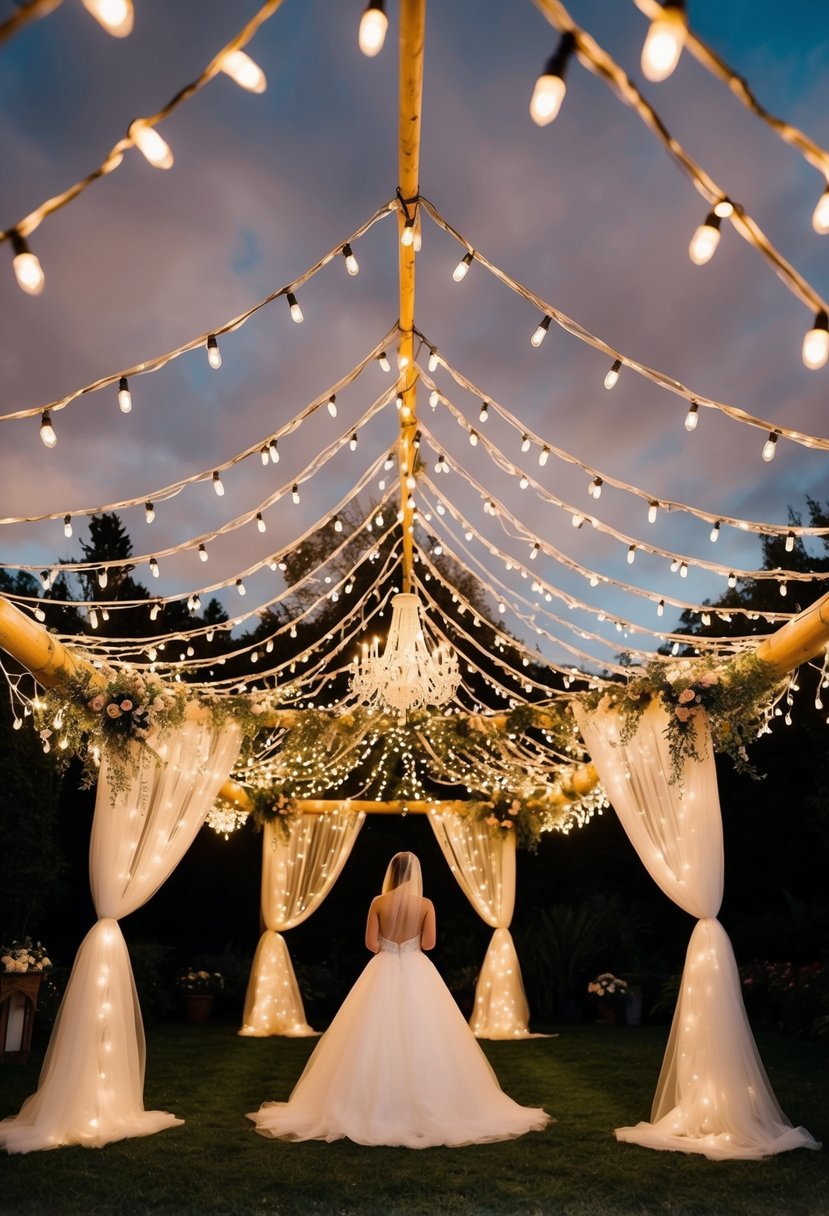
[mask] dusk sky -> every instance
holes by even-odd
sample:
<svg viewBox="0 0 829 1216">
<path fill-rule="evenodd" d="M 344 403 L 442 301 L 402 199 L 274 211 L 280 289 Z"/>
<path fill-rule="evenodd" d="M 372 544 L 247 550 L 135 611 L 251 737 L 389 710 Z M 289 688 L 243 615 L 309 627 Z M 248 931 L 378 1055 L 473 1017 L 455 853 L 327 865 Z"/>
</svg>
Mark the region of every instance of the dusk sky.
<svg viewBox="0 0 829 1216">
<path fill-rule="evenodd" d="M 246 48 L 267 75 L 267 92 L 252 96 L 221 74 L 158 127 L 176 156 L 170 171 L 157 171 L 132 149 L 121 167 L 43 223 L 29 238 L 47 276 L 42 296 L 26 297 L 15 284 L 8 244 L 0 284 L 0 414 L 37 407 L 207 333 L 299 276 L 393 198 L 397 184 L 397 3 L 384 51 L 368 60 L 356 46 L 362 0 L 287 0 Z M 531 88 L 559 37 L 530 0 L 428 0 L 420 190 L 471 245 L 523 285 L 622 352 L 769 422 L 826 437 L 829 369 L 806 371 L 799 348 L 813 317 L 726 221 L 714 259 L 702 268 L 688 260 L 688 242 L 709 208 L 637 116 L 576 61 L 569 64 L 567 95 L 557 121 L 541 130 L 528 117 Z M 66 542 L 61 516 L 160 490 L 262 442 L 362 361 L 398 319 L 396 219 L 388 216 L 354 246 L 361 273 L 349 278 L 339 255 L 298 293 L 305 320 L 296 326 L 280 298 L 220 342 L 224 366 L 213 372 L 200 348 L 154 374 L 131 377 L 133 412 L 121 415 L 112 385 L 53 414 L 57 448 L 41 445 L 38 417 L 0 422 L 0 516 L 60 514 L 59 520 L 2 527 L 1 561 L 41 567 L 80 554 L 81 518 Z M 693 435 L 684 429 L 686 402 L 626 370 L 612 393 L 602 387 L 609 360 L 554 325 L 540 349 L 529 344 L 540 314 L 474 263 L 462 284 L 451 281 L 461 250 L 424 215 L 416 304 L 416 324 L 452 365 L 541 437 L 603 473 L 704 511 L 775 524 L 827 494 L 827 454 L 781 440 L 771 465 L 760 459 L 765 434 L 705 409 Z M 5 228 L 97 166 L 136 116 L 152 114 L 193 78 L 258 9 L 254 0 L 136 0 L 135 32 L 120 41 L 105 34 L 77 0 L 69 0 L 0 48 L 0 227 Z M 823 178 L 685 53 L 669 81 L 645 83 L 638 60 L 648 23 L 630 0 L 571 0 L 570 13 L 624 67 L 689 154 L 755 218 L 781 252 L 824 297 L 829 293 L 829 239 L 811 228 Z M 748 80 L 766 108 L 829 147 L 829 21 L 820 0 L 690 0 L 690 25 Z M 336 420 L 323 408 L 280 444 L 281 462 L 263 469 L 258 454 L 226 472 L 221 500 L 204 480 L 164 503 L 149 526 L 141 506 L 121 512 L 138 555 L 149 555 L 218 527 L 297 478 L 306 464 L 356 420 L 391 382 L 373 363 L 339 399 Z M 681 583 L 665 559 L 642 554 L 628 567 L 625 546 L 571 520 L 497 469 L 481 445 L 473 449 L 447 409 L 431 410 L 421 388 L 417 410 L 443 450 L 552 546 L 613 578 L 696 603 L 723 594 L 724 577 L 694 570 Z M 230 580 L 329 513 L 398 434 L 392 402 L 314 478 L 266 512 L 266 535 L 250 524 L 211 544 L 209 568 L 191 551 L 165 562 L 153 591 L 186 596 L 209 581 Z M 649 526 L 643 501 L 609 487 L 593 505 L 582 469 L 520 452 L 520 435 L 492 416 L 485 435 L 553 494 L 631 535 L 678 553 L 748 570 L 761 564 L 759 537 L 725 527 L 716 547 L 703 520 L 664 512 Z M 654 629 L 675 623 L 676 613 L 657 623 L 652 602 L 601 587 L 541 556 L 532 571 L 598 607 Z M 457 475 L 434 475 L 429 475 L 496 544 L 527 562 L 528 545 L 509 538 Z M 438 371 L 437 382 L 474 427 L 480 402 Z M 275 594 L 279 579 L 266 568 L 250 580 L 246 611 Z M 608 657 L 625 648 L 611 626 L 569 613 L 609 639 Z M 487 557 L 490 568 L 525 595 L 529 585 Z M 529 637 L 508 611 L 505 626 Z M 14 7 L 0 0 L 1 21 Z M 150 586 L 146 564 L 135 575 Z"/>
</svg>

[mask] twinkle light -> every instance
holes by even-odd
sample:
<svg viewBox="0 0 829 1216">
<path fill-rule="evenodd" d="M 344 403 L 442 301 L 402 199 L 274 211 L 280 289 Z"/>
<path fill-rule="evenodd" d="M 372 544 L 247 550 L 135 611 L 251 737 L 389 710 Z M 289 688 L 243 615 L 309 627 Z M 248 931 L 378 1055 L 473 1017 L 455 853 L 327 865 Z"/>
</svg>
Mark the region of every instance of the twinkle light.
<svg viewBox="0 0 829 1216">
<path fill-rule="evenodd" d="M 377 362 L 382 371 L 389 373 L 391 369 L 391 366 L 387 356 L 386 352 L 381 352 L 377 357 Z"/>
<path fill-rule="evenodd" d="M 132 32 L 134 21 L 134 12 L 132 0 L 82 0 L 83 5 L 106 32 L 115 37 L 126 37 Z"/>
<path fill-rule="evenodd" d="M 661 618 L 664 614 L 664 607 L 665 609 L 664 599 L 659 599 L 657 606 L 657 616 Z"/>
<path fill-rule="evenodd" d="M 545 315 L 531 337 L 531 345 L 536 348 L 540 346 L 547 334 L 552 319 L 549 315 Z"/>
<path fill-rule="evenodd" d="M 778 437 L 777 432 L 770 432 L 762 450 L 762 459 L 768 463 L 774 459 Z"/>
<path fill-rule="evenodd" d="M 117 398 L 120 411 L 125 414 L 129 414 L 132 409 L 132 400 L 128 380 L 126 376 L 121 376 L 119 379 Z"/>
<path fill-rule="evenodd" d="M 355 451 L 358 445 L 358 436 L 356 432 L 353 432 L 349 441 L 349 447 L 352 452 Z"/>
<path fill-rule="evenodd" d="M 534 543 L 531 549 L 530 556 L 530 560 L 534 560 L 537 558 L 539 551 L 539 543 Z"/>
<path fill-rule="evenodd" d="M 150 609 L 150 618 L 152 622 L 156 621 L 161 611 L 162 606 L 160 602 L 154 602 Z"/>
<path fill-rule="evenodd" d="M 39 260 L 30 250 L 27 242 L 17 231 L 13 231 L 10 236 L 13 255 L 13 268 L 18 285 L 26 294 L 37 295 L 42 292 L 45 284 L 45 275 Z"/>
<path fill-rule="evenodd" d="M 221 497 L 225 495 L 225 490 L 219 471 L 214 471 L 212 474 L 212 481 L 214 490 L 217 496 Z"/>
<path fill-rule="evenodd" d="M 698 422 L 698 403 L 694 401 L 690 405 L 685 420 L 684 425 L 687 432 L 692 432 L 696 429 Z"/>
<path fill-rule="evenodd" d="M 256 520 L 257 528 L 260 533 L 266 532 L 267 528 L 266 523 L 261 512 L 256 514 Z"/>
<path fill-rule="evenodd" d="M 240 596 L 246 596 L 246 589 L 242 578 L 237 578 L 235 584 L 237 591 Z"/>
<path fill-rule="evenodd" d="M 588 487 L 588 492 L 591 497 L 598 501 L 601 496 L 603 484 L 602 478 L 596 475 L 590 483 Z"/>
<path fill-rule="evenodd" d="M 96 610 L 93 606 L 89 611 L 88 615 L 90 624 L 93 629 L 97 629 L 99 624 L 99 620 L 98 615 Z"/>
<path fill-rule="evenodd" d="M 291 318 L 294 322 L 298 324 L 303 322 L 304 318 L 301 308 L 297 300 L 296 295 L 292 292 L 288 292 L 286 296 L 287 302 L 289 306 Z"/>
<path fill-rule="evenodd" d="M 42 442 L 46 447 L 51 449 L 55 447 L 57 443 L 57 436 L 51 422 L 50 412 L 48 409 L 43 411 L 41 418 L 40 433 L 40 437 Z"/>
<path fill-rule="evenodd" d="M 298 505 L 300 502 L 300 495 L 297 483 L 292 486 L 292 500 L 295 505 Z"/>
<path fill-rule="evenodd" d="M 530 114 L 533 121 L 540 126 L 548 125 L 557 117 L 566 93 L 565 74 L 569 60 L 575 48 L 575 36 L 569 31 L 563 34 L 556 50 L 547 61 L 540 76 L 537 78 L 530 103 Z"/>
<path fill-rule="evenodd" d="M 478 436 L 476 431 L 473 428 L 469 433 L 469 440 L 470 446 L 476 447 L 478 443 Z"/>
<path fill-rule="evenodd" d="M 266 467 L 269 463 L 269 453 L 267 445 L 264 445 L 260 451 L 260 456 L 262 465 Z"/>
<path fill-rule="evenodd" d="M 198 547 L 198 556 L 200 561 L 204 563 L 208 561 L 208 553 L 204 544 L 202 542 Z"/>
<path fill-rule="evenodd" d="M 661 82 L 668 78 L 674 70 L 679 60 L 685 41 L 687 30 L 687 23 L 684 7 L 684 0 L 665 0 L 662 12 L 652 21 L 644 43 L 641 58 L 642 71 L 646 78 L 653 82 Z"/>
<path fill-rule="evenodd" d="M 484 423 L 488 420 L 488 416 L 489 403 L 486 401 L 482 401 L 479 413 L 479 421 Z"/>
<path fill-rule="evenodd" d="M 648 522 L 652 524 L 656 522 L 659 505 L 657 501 L 653 500 L 649 502 L 648 511 Z"/>
<path fill-rule="evenodd" d="M 825 365 L 829 356 L 829 316 L 825 310 L 821 310 L 816 314 L 813 326 L 806 334 L 803 339 L 802 354 L 803 361 L 806 367 L 812 370 L 820 369 Z"/>
<path fill-rule="evenodd" d="M 428 369 L 430 373 L 434 373 L 437 369 L 439 364 L 439 357 L 434 347 L 430 348 L 430 353 L 428 361 Z"/>
<path fill-rule="evenodd" d="M 413 216 L 407 216 L 405 220 L 400 239 L 401 245 L 408 248 L 412 246 L 414 242 L 414 220 Z"/>
<path fill-rule="evenodd" d="M 64 527 L 63 525 L 64 535 L 67 539 L 73 536 L 72 518 L 70 514 L 64 516 Z"/>
<path fill-rule="evenodd" d="M 622 364 L 620 359 L 617 358 L 613 363 L 610 369 L 607 373 L 604 379 L 604 387 L 608 390 L 612 390 L 618 381 Z"/>
<path fill-rule="evenodd" d="M 332 394 L 327 403 L 328 414 L 333 418 L 337 417 L 336 394 Z"/>
<path fill-rule="evenodd" d="M 160 576 L 159 564 L 155 557 L 151 557 L 149 560 L 149 567 L 152 577 L 157 578 Z"/>
<path fill-rule="evenodd" d="M 786 536 L 785 543 L 785 552 L 793 552 L 795 545 L 795 536 L 793 532 L 789 531 Z"/>
<path fill-rule="evenodd" d="M 627 563 L 632 565 L 635 561 L 636 549 L 637 548 L 635 544 L 631 544 L 628 549 L 627 554 Z"/>
<path fill-rule="evenodd" d="M 130 125 L 128 134 L 136 147 L 150 164 L 154 167 L 165 170 L 171 168 L 174 162 L 173 154 L 168 144 L 154 128 L 142 120 L 137 120 Z"/>
<path fill-rule="evenodd" d="M 688 568 L 687 563 L 681 562 L 679 569 L 679 573 L 681 578 L 687 578 L 688 572 Z"/>
<path fill-rule="evenodd" d="M 240 49 L 226 53 L 222 58 L 219 65 L 221 70 L 231 78 L 239 86 L 249 92 L 260 94 L 266 90 L 267 82 L 265 74 L 261 67 L 245 52 Z"/>
<path fill-rule="evenodd" d="M 344 259 L 347 271 L 350 276 L 356 276 L 359 272 L 359 265 L 350 244 L 347 243 L 342 246 L 341 253 Z"/>
<path fill-rule="evenodd" d="M 721 521 L 716 521 L 711 530 L 709 539 L 712 543 L 716 543 L 719 538 L 721 527 Z"/>
<path fill-rule="evenodd" d="M 458 283 L 462 281 L 466 276 L 473 260 L 474 254 L 470 250 L 462 259 L 455 268 L 452 276 L 454 281 Z"/>
<path fill-rule="evenodd" d="M 523 454 L 530 450 L 531 444 L 529 437 L 526 433 L 522 435 L 520 449 Z"/>
<path fill-rule="evenodd" d="M 155 518 L 155 511 L 153 503 L 150 500 L 145 503 L 145 519 L 148 524 L 152 523 Z"/>
<path fill-rule="evenodd" d="M 728 576 L 727 584 L 729 589 L 734 589 L 736 586 L 736 576 L 732 571 Z"/>
<path fill-rule="evenodd" d="M 108 573 L 106 568 L 101 568 L 98 573 L 97 578 L 99 587 L 103 589 L 108 585 Z"/>
<path fill-rule="evenodd" d="M 436 408 L 440 400 L 440 395 L 435 389 L 430 394 L 429 400 L 429 404 L 432 409 Z"/>
<path fill-rule="evenodd" d="M 778 589 L 781 597 L 786 597 L 788 593 L 787 584 L 786 580 L 782 580 L 779 584 Z"/>
<path fill-rule="evenodd" d="M 816 206 L 812 218 L 812 224 L 816 233 L 823 235 L 829 233 L 829 181 L 827 181 L 827 185 Z"/>
<path fill-rule="evenodd" d="M 273 464 L 279 463 L 278 441 L 274 438 L 269 443 L 268 448 L 270 459 Z"/>
<path fill-rule="evenodd" d="M 211 368 L 218 370 L 222 365 L 222 357 L 218 345 L 216 336 L 212 334 L 208 336 L 206 345 L 208 361 Z"/>
<path fill-rule="evenodd" d="M 704 265 L 711 259 L 719 243 L 721 219 L 713 209 L 706 217 L 702 225 L 697 228 L 691 240 L 689 247 L 689 258 L 695 265 Z"/>
<path fill-rule="evenodd" d="M 358 41 L 359 47 L 363 54 L 369 57 L 376 56 L 383 47 L 388 27 L 388 18 L 385 12 L 384 0 L 370 0 L 362 14 L 359 28 Z"/>
<path fill-rule="evenodd" d="M 545 445 L 539 454 L 538 463 L 540 467 L 544 467 L 547 463 L 550 455 L 550 451 L 549 447 Z"/>
</svg>

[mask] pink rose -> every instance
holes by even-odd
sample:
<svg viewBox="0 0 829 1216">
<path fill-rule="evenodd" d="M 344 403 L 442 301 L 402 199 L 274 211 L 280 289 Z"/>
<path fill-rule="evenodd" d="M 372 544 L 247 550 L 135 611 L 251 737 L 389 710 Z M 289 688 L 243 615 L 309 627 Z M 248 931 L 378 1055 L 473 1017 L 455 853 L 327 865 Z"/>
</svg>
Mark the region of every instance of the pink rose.
<svg viewBox="0 0 829 1216">
<path fill-rule="evenodd" d="M 106 713 L 110 718 L 115 719 L 121 716 L 121 710 L 117 704 L 113 702 L 106 706 Z"/>
<path fill-rule="evenodd" d="M 104 706 L 105 702 L 105 698 L 101 693 L 93 698 L 88 703 L 88 707 L 95 712 L 99 712 Z"/>
<path fill-rule="evenodd" d="M 130 711 L 133 707 L 133 703 L 130 699 L 125 699 L 120 703 L 120 707 L 122 711 L 126 712 Z"/>
<path fill-rule="evenodd" d="M 706 672 L 697 681 L 701 687 L 708 688 L 718 684 L 719 680 L 717 673 L 713 672 Z"/>
<path fill-rule="evenodd" d="M 696 694 L 692 688 L 685 688 L 679 695 L 678 699 L 680 704 L 686 704 L 694 700 Z"/>
<path fill-rule="evenodd" d="M 675 715 L 681 723 L 685 723 L 688 721 L 691 715 L 691 710 L 682 706 L 675 708 Z"/>
<path fill-rule="evenodd" d="M 492 815 L 488 815 L 485 821 L 489 826 L 498 826 L 499 822 L 496 816 Z"/>
<path fill-rule="evenodd" d="M 502 824 L 503 827 L 507 829 L 512 829 L 513 825 L 513 821 L 509 819 L 505 819 Z"/>
</svg>

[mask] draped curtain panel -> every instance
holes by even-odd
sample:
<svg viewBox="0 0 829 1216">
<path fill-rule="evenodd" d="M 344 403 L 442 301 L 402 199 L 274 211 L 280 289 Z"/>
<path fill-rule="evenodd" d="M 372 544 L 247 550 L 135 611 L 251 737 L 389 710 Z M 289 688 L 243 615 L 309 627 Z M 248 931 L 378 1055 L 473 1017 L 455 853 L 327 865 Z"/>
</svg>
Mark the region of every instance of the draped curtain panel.
<svg viewBox="0 0 829 1216">
<path fill-rule="evenodd" d="M 320 905 L 333 887 L 349 855 L 365 818 L 364 814 L 340 808 L 332 813 L 299 815 L 291 820 L 286 829 L 277 823 L 268 823 L 263 830 L 262 887 L 261 898 L 262 918 L 266 928 L 257 946 L 246 995 L 241 1035 L 251 1037 L 281 1036 L 300 1037 L 318 1033 L 308 1025 L 301 996 L 283 933 L 306 920 Z"/>
<path fill-rule="evenodd" d="M 81 943 L 54 1027 L 36 1092 L 26 1100 L 17 1116 L 0 1121 L 0 1145 L 13 1153 L 73 1144 L 95 1147 L 120 1139 L 151 1134 L 183 1122 L 170 1113 L 143 1109 L 145 1043 L 141 1015 L 126 944 L 117 921 L 143 905 L 168 878 L 191 844 L 238 755 L 241 735 L 235 724 L 215 730 L 211 722 L 191 720 L 154 744 L 161 764 L 145 748 L 133 744 L 126 788 L 115 788 L 105 759 L 100 772 L 90 847 L 90 880 L 98 921 Z"/>
<path fill-rule="evenodd" d="M 668 715 L 661 705 L 653 701 L 643 714 L 634 738 L 622 744 L 617 711 L 601 708 L 591 713 L 574 705 L 578 725 L 609 798 L 637 854 L 664 893 L 698 920 L 690 938 L 678 1001 L 649 1122 L 615 1130 L 618 1139 L 660 1149 L 699 1153 L 713 1159 L 757 1158 L 799 1147 L 821 1147 L 804 1127 L 794 1128 L 778 1106 L 758 1054 L 745 1011 L 736 964 L 729 938 L 717 919 L 723 892 L 723 836 L 712 741 L 707 716 L 697 712 L 693 725 L 700 761 L 686 761 L 679 780 L 670 784 L 671 764 L 667 735 Z"/>
<path fill-rule="evenodd" d="M 513 916 L 516 886 L 516 846 L 514 833 L 491 834 L 487 824 L 455 813 L 433 811 L 429 817 L 438 842 L 461 888 L 481 918 L 495 930 L 486 954 L 476 987 L 474 1007 L 470 1025 L 476 1037 L 488 1039 L 512 1039 L 529 1037 L 529 1010 L 516 951 L 509 927 Z"/>
</svg>

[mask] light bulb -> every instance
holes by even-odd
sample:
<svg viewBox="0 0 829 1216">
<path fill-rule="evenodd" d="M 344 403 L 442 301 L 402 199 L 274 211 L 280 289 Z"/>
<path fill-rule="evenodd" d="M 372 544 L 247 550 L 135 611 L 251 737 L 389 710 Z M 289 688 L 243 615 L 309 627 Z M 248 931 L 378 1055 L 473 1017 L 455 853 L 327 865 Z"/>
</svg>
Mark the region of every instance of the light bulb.
<svg viewBox="0 0 829 1216">
<path fill-rule="evenodd" d="M 132 0 L 81 0 L 87 10 L 109 34 L 115 37 L 126 37 L 132 32 L 134 21 L 134 12 Z"/>
<path fill-rule="evenodd" d="M 794 550 L 795 542 L 795 536 L 793 532 L 789 531 L 787 534 L 785 542 L 785 552 L 791 552 Z"/>
<path fill-rule="evenodd" d="M 720 530 L 721 526 L 720 521 L 716 521 L 712 528 L 710 535 L 710 542 L 715 543 L 719 540 Z"/>
<path fill-rule="evenodd" d="M 692 402 L 687 413 L 684 424 L 686 431 L 691 432 L 696 429 L 698 422 L 698 405 L 696 402 Z"/>
<path fill-rule="evenodd" d="M 467 275 L 469 267 L 473 260 L 473 252 L 468 252 L 454 269 L 452 277 L 455 282 L 461 282 Z"/>
<path fill-rule="evenodd" d="M 762 459 L 767 463 L 772 461 L 775 455 L 778 436 L 776 432 L 770 432 L 762 450 Z"/>
<path fill-rule="evenodd" d="M 229 52 L 223 56 L 219 65 L 221 70 L 229 76 L 242 88 L 248 91 L 259 94 L 263 93 L 267 86 L 267 80 L 264 72 L 256 62 L 241 49 Z"/>
<path fill-rule="evenodd" d="M 815 232 L 822 235 L 829 233 L 829 181 L 823 193 L 820 197 L 813 213 L 812 222 Z"/>
<path fill-rule="evenodd" d="M 803 361 L 806 367 L 813 370 L 821 369 L 826 363 L 829 356 L 829 317 L 824 309 L 816 314 L 813 327 L 806 334 L 803 339 L 802 354 Z"/>
<path fill-rule="evenodd" d="M 431 374 L 436 371 L 439 364 L 438 356 L 435 348 L 430 348 L 430 354 L 428 362 L 428 369 Z"/>
<path fill-rule="evenodd" d="M 655 523 L 656 521 L 658 509 L 658 503 L 655 501 L 650 501 L 648 509 L 648 523 Z"/>
<path fill-rule="evenodd" d="M 13 268 L 19 287 L 28 294 L 37 295 L 41 293 L 45 284 L 45 275 L 37 256 L 31 252 L 25 239 L 15 231 L 11 235 L 11 241 L 13 253 Z"/>
<path fill-rule="evenodd" d="M 49 590 L 51 583 L 51 576 L 49 571 L 43 571 L 41 575 L 41 579 L 42 585 L 44 590 Z"/>
<path fill-rule="evenodd" d="M 680 565 L 679 570 L 680 577 L 686 578 L 688 574 L 688 565 L 683 561 Z"/>
<path fill-rule="evenodd" d="M 589 493 L 596 501 L 601 497 L 603 482 L 600 477 L 596 476 L 589 485 L 588 490 Z"/>
<path fill-rule="evenodd" d="M 550 325 L 552 319 L 549 315 L 545 315 L 531 337 L 531 343 L 533 347 L 539 347 L 544 340 Z"/>
<path fill-rule="evenodd" d="M 89 610 L 89 620 L 90 624 L 93 629 L 97 629 L 99 624 L 99 620 L 97 612 L 94 607 Z"/>
<path fill-rule="evenodd" d="M 429 400 L 429 404 L 432 409 L 436 408 L 440 400 L 440 395 L 435 389 L 430 394 Z"/>
<path fill-rule="evenodd" d="M 214 471 L 212 475 L 213 488 L 217 496 L 224 496 L 225 490 L 218 471 Z"/>
<path fill-rule="evenodd" d="M 155 511 L 153 503 L 150 501 L 145 502 L 145 519 L 148 524 L 153 522 L 155 518 Z"/>
<path fill-rule="evenodd" d="M 334 419 L 337 415 L 336 394 L 332 394 L 328 401 L 327 405 L 328 413 Z"/>
<path fill-rule="evenodd" d="M 363 54 L 369 57 L 376 56 L 383 47 L 388 27 L 388 19 L 384 11 L 384 0 L 370 0 L 361 17 L 358 38 L 359 47 Z"/>
<path fill-rule="evenodd" d="M 156 558 L 151 557 L 149 561 L 149 567 L 151 575 L 155 578 L 158 578 L 160 575 L 159 565 Z"/>
<path fill-rule="evenodd" d="M 161 611 L 162 606 L 160 602 L 156 602 L 151 606 L 150 613 L 150 617 L 151 621 L 155 621 L 158 617 Z"/>
<path fill-rule="evenodd" d="M 569 59 L 575 47 L 575 38 L 571 32 L 564 33 L 555 52 L 547 61 L 541 75 L 537 78 L 529 107 L 532 120 L 539 126 L 548 125 L 557 117 L 566 92 L 564 77 Z"/>
<path fill-rule="evenodd" d="M 57 442 L 57 436 L 51 422 L 51 418 L 49 410 L 44 410 L 42 414 L 40 430 L 40 434 L 41 440 L 46 447 L 51 449 L 55 447 Z"/>
<path fill-rule="evenodd" d="M 526 432 L 522 437 L 520 448 L 521 452 L 524 453 L 528 452 L 530 450 L 531 444 L 530 440 Z"/>
<path fill-rule="evenodd" d="M 71 538 L 73 532 L 71 515 L 67 514 L 64 518 L 64 534 L 66 538 Z"/>
<path fill-rule="evenodd" d="M 666 0 L 662 12 L 651 24 L 643 46 L 641 64 L 643 73 L 647 79 L 653 82 L 660 82 L 668 78 L 678 63 L 685 40 L 687 29 L 684 3 L 677 0 Z"/>
<path fill-rule="evenodd" d="M 242 579 L 238 578 L 236 581 L 236 587 L 237 591 L 240 596 L 244 596 L 247 592 Z"/>
<path fill-rule="evenodd" d="M 137 148 L 152 166 L 161 169 L 169 169 L 174 164 L 174 158 L 170 147 L 154 128 L 148 125 L 143 120 L 137 120 L 130 125 L 128 134 Z"/>
<path fill-rule="evenodd" d="M 259 532 L 263 534 L 266 530 L 266 524 L 263 517 L 261 513 L 257 513 L 256 518 L 257 527 Z"/>
<path fill-rule="evenodd" d="M 613 363 L 611 368 L 607 373 L 604 379 L 604 386 L 607 390 L 611 390 L 618 382 L 620 370 L 622 365 L 621 360 L 617 359 Z"/>
<path fill-rule="evenodd" d="M 350 245 L 347 242 L 342 248 L 341 252 L 345 262 L 347 272 L 351 277 L 356 276 L 359 272 L 359 265 Z"/>
<path fill-rule="evenodd" d="M 290 310 L 292 320 L 296 323 L 302 323 L 304 319 L 303 314 L 296 297 L 293 292 L 288 292 L 286 297 Z"/>
<path fill-rule="evenodd" d="M 349 441 L 349 447 L 352 452 L 357 449 L 358 443 L 358 437 L 356 433 L 352 433 L 352 435 Z"/>
<path fill-rule="evenodd" d="M 657 606 L 657 616 L 661 617 L 664 613 L 664 600 L 660 599 Z"/>
<path fill-rule="evenodd" d="M 584 522 L 584 518 L 578 511 L 572 515 L 571 520 L 572 526 L 577 529 L 579 529 L 583 526 Z"/>
<path fill-rule="evenodd" d="M 727 584 L 730 590 L 736 588 L 736 577 L 734 573 L 729 573 Z"/>
<path fill-rule="evenodd" d="M 276 439 L 272 439 L 268 446 L 271 462 L 276 465 L 279 461 L 278 443 Z"/>
<path fill-rule="evenodd" d="M 478 443 L 478 438 L 477 434 L 475 430 L 470 430 L 469 435 L 469 442 L 471 446 L 475 447 Z"/>
<path fill-rule="evenodd" d="M 108 573 L 106 568 L 103 568 L 98 571 L 97 579 L 99 587 L 103 589 L 107 586 L 108 580 Z"/>
<path fill-rule="evenodd" d="M 210 367 L 217 370 L 222 366 L 222 358 L 215 335 L 209 335 L 207 341 L 207 356 Z"/>
<path fill-rule="evenodd" d="M 386 352 L 381 352 L 377 357 L 378 364 L 383 371 L 387 373 L 391 370 L 390 364 Z"/>
<path fill-rule="evenodd" d="M 131 394 L 127 377 L 121 376 L 119 379 L 119 384 L 117 398 L 120 411 L 125 414 L 131 413 L 132 407 L 132 403 Z"/>
<path fill-rule="evenodd" d="M 300 496 L 297 483 L 292 486 L 292 500 L 295 505 L 298 505 L 300 502 Z"/>
<path fill-rule="evenodd" d="M 267 446 L 263 446 L 260 452 L 261 464 L 266 467 L 269 463 L 269 452 Z"/>
<path fill-rule="evenodd" d="M 636 548 L 636 544 L 631 544 L 628 549 L 627 556 L 627 564 L 633 564 L 635 560 Z"/>
<path fill-rule="evenodd" d="M 401 235 L 401 245 L 405 247 L 411 247 L 414 242 L 414 218 L 410 216 L 406 218 Z"/>
<path fill-rule="evenodd" d="M 534 543 L 531 550 L 530 556 L 530 560 L 535 560 L 537 557 L 539 551 L 539 547 L 538 543 Z"/>
<path fill-rule="evenodd" d="M 488 419 L 488 402 L 483 401 L 480 408 L 479 417 L 479 422 L 486 422 Z"/>
<path fill-rule="evenodd" d="M 550 453 L 550 449 L 545 445 L 539 454 L 538 463 L 540 467 L 544 467 L 548 461 Z"/>
<path fill-rule="evenodd" d="M 787 597 L 787 584 L 785 580 L 784 580 L 779 583 L 779 593 L 781 597 Z"/>
<path fill-rule="evenodd" d="M 208 554 L 205 546 L 202 542 L 198 547 L 198 556 L 200 561 L 204 562 L 208 562 Z"/>
<path fill-rule="evenodd" d="M 719 243 L 721 218 L 712 210 L 706 217 L 702 225 L 697 228 L 691 240 L 689 247 L 689 256 L 692 262 L 697 265 L 704 265 L 711 259 Z"/>
<path fill-rule="evenodd" d="M 339 518 L 339 517 L 335 517 L 333 523 L 333 527 L 336 533 L 341 533 L 343 529 L 342 521 Z"/>
</svg>

